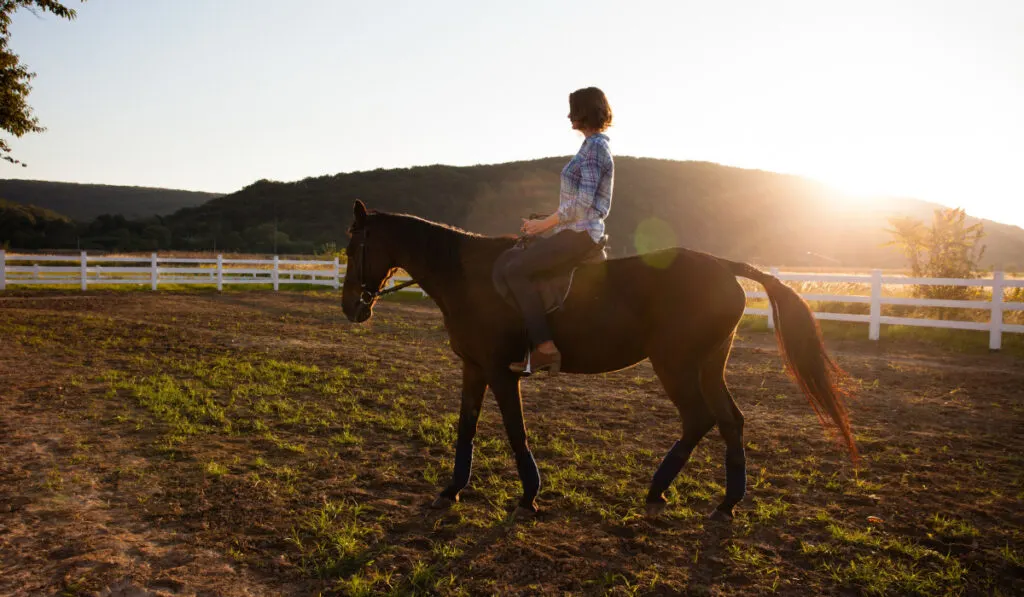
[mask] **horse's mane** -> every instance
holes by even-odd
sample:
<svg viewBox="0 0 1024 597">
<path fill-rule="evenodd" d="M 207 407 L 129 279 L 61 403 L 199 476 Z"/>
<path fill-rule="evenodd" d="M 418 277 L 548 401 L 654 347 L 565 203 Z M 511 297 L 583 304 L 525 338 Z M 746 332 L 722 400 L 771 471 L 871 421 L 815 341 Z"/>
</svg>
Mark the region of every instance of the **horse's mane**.
<svg viewBox="0 0 1024 597">
<path fill-rule="evenodd" d="M 368 218 L 377 225 L 384 224 L 389 232 L 399 238 L 412 250 L 422 255 L 431 255 L 432 265 L 445 273 L 457 274 L 466 267 L 483 266 L 489 268 L 500 253 L 514 245 L 515 239 L 514 235 L 498 236 L 488 236 L 468 231 L 452 225 L 435 222 L 411 214 L 368 211 Z"/>
<path fill-rule="evenodd" d="M 492 239 L 501 237 L 492 237 L 465 230 L 456 226 L 433 221 L 411 214 L 404 213 L 386 212 L 374 210 L 368 210 L 368 216 L 379 216 L 388 219 L 393 219 L 422 230 L 427 230 L 446 231 L 473 238 Z"/>
</svg>

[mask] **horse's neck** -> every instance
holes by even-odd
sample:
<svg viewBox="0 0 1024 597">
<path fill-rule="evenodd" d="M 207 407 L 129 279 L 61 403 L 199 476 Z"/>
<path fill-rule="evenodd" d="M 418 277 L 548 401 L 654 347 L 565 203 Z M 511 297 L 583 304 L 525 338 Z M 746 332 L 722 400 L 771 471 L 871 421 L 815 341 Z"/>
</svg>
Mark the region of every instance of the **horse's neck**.
<svg viewBox="0 0 1024 597">
<path fill-rule="evenodd" d="M 465 234 L 458 231 L 436 227 L 432 227 L 417 234 L 401 234 L 399 244 L 402 248 L 398 266 L 407 272 L 430 297 L 440 303 L 476 283 L 490 283 L 490 270 L 499 254 L 511 245 L 511 241 Z M 430 226 L 416 222 L 420 226 Z"/>
</svg>

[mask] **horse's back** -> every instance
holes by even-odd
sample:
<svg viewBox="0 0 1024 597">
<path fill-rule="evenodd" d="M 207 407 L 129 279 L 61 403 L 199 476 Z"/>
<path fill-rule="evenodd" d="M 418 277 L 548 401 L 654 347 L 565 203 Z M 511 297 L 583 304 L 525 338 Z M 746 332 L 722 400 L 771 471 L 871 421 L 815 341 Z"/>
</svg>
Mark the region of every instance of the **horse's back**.
<svg viewBox="0 0 1024 597">
<path fill-rule="evenodd" d="M 641 254 L 610 259 L 594 264 L 583 265 L 576 272 L 588 291 L 602 290 L 619 294 L 636 294 L 648 297 L 664 293 L 697 296 L 705 289 L 728 290 L 741 289 L 734 275 L 727 265 L 714 255 L 681 247 L 673 247 Z"/>
<path fill-rule="evenodd" d="M 705 318 L 719 314 L 725 318 L 739 318 L 745 306 L 745 295 L 734 274 L 722 261 L 712 255 L 679 247 L 674 247 L 643 254 L 607 260 L 601 263 L 582 266 L 577 271 L 573 289 L 566 301 L 564 308 L 566 314 L 579 310 L 591 317 L 607 316 L 635 318 L 637 324 L 682 313 Z"/>
</svg>

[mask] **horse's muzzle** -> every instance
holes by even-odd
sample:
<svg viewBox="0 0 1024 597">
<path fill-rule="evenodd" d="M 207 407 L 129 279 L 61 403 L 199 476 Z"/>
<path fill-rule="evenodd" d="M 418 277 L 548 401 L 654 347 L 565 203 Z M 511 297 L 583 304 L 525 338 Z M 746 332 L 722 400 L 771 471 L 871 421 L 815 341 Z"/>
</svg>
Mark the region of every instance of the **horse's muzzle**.
<svg viewBox="0 0 1024 597">
<path fill-rule="evenodd" d="M 355 312 L 350 315 L 347 314 L 349 321 L 356 323 L 362 323 L 368 320 L 372 314 L 372 309 L 368 306 L 363 304 L 359 304 L 356 309 Z"/>
</svg>

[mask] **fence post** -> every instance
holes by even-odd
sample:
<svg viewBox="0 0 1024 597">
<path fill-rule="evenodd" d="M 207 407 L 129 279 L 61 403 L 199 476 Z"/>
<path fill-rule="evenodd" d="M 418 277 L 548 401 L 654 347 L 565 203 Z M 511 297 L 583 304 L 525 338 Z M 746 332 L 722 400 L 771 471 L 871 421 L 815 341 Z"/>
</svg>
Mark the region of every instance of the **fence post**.
<svg viewBox="0 0 1024 597">
<path fill-rule="evenodd" d="M 869 339 L 875 341 L 880 340 L 880 330 L 882 287 L 882 271 L 878 269 L 872 270 L 871 295 L 869 333 Z"/>
<path fill-rule="evenodd" d="M 768 310 L 768 316 L 767 323 L 768 329 L 775 329 L 774 312 L 770 301 L 769 299 Z M 770 267 L 769 273 L 774 277 L 778 277 L 779 273 L 779 267 Z"/>
<path fill-rule="evenodd" d="M 41 279 L 40 269 L 38 264 L 33 264 L 33 280 L 37 280 Z"/>
<path fill-rule="evenodd" d="M 340 261 L 339 257 L 335 256 L 334 261 L 333 287 L 337 290 L 340 286 Z"/>
<path fill-rule="evenodd" d="M 217 268 L 216 272 L 217 290 L 222 292 L 223 282 L 223 258 L 222 254 L 218 254 L 217 259 Z"/>
<path fill-rule="evenodd" d="M 6 253 L 4 249 L 0 249 L 0 291 L 6 290 Z"/>
<path fill-rule="evenodd" d="M 158 264 L 157 253 L 153 252 L 151 255 L 151 290 L 155 291 L 158 287 Z"/>
<path fill-rule="evenodd" d="M 82 291 L 86 291 L 88 283 L 87 274 L 87 256 L 86 251 L 81 251 L 80 256 L 80 286 Z"/>
<path fill-rule="evenodd" d="M 272 276 L 273 286 L 273 290 L 276 291 L 279 289 L 279 256 L 274 254 L 273 263 L 273 269 Z"/>
<path fill-rule="evenodd" d="M 95 271 L 96 281 L 99 282 L 102 274 L 102 267 L 99 263 L 94 269 Z"/>
<path fill-rule="evenodd" d="M 1005 275 L 1002 271 L 993 273 L 992 296 L 992 300 L 990 324 L 990 350 L 1001 350 L 1001 341 L 1003 321 L 1003 303 L 1004 299 L 1003 292 Z"/>
</svg>

